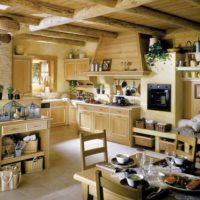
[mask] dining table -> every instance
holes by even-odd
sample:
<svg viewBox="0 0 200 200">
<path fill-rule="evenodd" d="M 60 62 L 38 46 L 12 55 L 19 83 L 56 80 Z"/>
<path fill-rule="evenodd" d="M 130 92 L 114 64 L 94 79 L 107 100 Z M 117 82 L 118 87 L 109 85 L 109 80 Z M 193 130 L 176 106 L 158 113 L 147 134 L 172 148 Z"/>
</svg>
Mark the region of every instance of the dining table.
<svg viewBox="0 0 200 200">
<path fill-rule="evenodd" d="M 73 178 L 81 183 L 82 189 L 82 199 L 85 200 L 92 200 L 94 199 L 92 198 L 97 196 L 96 187 L 96 178 L 95 174 L 96 170 L 101 170 L 104 177 L 105 177 L 114 182 L 118 184 L 120 184 L 120 180 L 119 176 L 115 175 L 119 173 L 115 173 L 108 169 L 100 167 L 97 165 L 98 166 L 89 169 L 78 172 L 74 174 Z M 197 196 L 196 192 L 195 195 L 191 194 L 192 193 L 187 194 L 187 192 L 182 193 L 167 188 L 168 192 L 167 191 L 166 195 L 162 195 L 162 197 L 155 198 L 153 199 L 166 200 L 196 200 L 200 199 L 200 192 Z M 104 199 L 107 200 L 131 200 L 127 198 L 126 198 L 111 191 L 104 189 Z M 135 154 L 131 156 L 131 157 L 136 165 L 131 168 L 131 169 L 139 167 L 138 166 L 138 162 L 136 156 L 136 154 Z M 162 159 L 160 159 L 152 156 L 150 156 L 154 163 Z M 159 184 L 156 180 L 157 177 L 155 174 L 155 181 L 158 186 Z M 110 163 L 107 164 L 105 165 L 110 166 Z M 162 184 L 164 184 L 163 181 Z"/>
</svg>

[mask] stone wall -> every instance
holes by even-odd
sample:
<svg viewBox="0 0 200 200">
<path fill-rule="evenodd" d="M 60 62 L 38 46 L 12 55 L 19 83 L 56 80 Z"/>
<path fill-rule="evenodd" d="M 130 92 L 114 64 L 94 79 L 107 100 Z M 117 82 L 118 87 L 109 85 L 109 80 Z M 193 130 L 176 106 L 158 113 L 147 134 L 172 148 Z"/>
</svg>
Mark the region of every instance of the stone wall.
<svg viewBox="0 0 200 200">
<path fill-rule="evenodd" d="M 4 85 L 3 97 L 4 99 L 7 98 L 7 91 L 6 89 L 7 87 L 12 85 L 12 42 L 8 43 L 0 43 L 0 84 L 3 85 Z"/>
</svg>

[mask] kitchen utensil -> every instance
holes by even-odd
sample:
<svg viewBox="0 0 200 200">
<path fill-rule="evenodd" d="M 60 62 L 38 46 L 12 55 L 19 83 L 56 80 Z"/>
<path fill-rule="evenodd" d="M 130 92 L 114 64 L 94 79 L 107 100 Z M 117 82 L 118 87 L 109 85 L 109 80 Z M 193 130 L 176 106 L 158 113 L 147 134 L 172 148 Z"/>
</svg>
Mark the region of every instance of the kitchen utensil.
<svg viewBox="0 0 200 200">
<path fill-rule="evenodd" d="M 130 88 L 127 88 L 125 94 L 127 96 L 131 96 L 132 92 L 131 92 Z"/>
<path fill-rule="evenodd" d="M 122 89 L 123 88 L 127 87 L 127 82 L 124 80 L 121 85 Z"/>
</svg>

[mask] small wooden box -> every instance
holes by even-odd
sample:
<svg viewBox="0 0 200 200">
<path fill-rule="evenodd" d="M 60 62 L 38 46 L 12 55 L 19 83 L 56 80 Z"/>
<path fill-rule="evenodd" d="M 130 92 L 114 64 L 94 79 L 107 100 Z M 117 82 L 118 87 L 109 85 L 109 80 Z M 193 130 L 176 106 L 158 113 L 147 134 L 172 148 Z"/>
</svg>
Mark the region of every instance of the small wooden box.
<svg viewBox="0 0 200 200">
<path fill-rule="evenodd" d="M 170 141 L 162 140 L 160 140 L 159 143 L 160 150 L 170 152 L 175 151 L 175 143 Z"/>
<path fill-rule="evenodd" d="M 150 148 L 154 147 L 155 143 L 155 138 L 150 136 L 135 135 L 134 134 L 135 140 L 135 144 L 138 145 L 148 147 L 152 147 Z"/>
</svg>

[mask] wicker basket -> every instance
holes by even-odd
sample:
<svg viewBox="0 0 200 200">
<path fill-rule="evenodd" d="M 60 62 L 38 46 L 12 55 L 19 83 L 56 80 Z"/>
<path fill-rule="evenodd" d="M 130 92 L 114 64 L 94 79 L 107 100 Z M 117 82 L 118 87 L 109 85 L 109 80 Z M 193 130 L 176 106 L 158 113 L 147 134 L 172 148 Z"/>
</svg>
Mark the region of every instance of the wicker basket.
<svg viewBox="0 0 200 200">
<path fill-rule="evenodd" d="M 157 123 L 151 120 L 150 122 L 150 120 L 146 120 L 146 129 L 153 130 L 155 130 L 155 125 Z"/>
<path fill-rule="evenodd" d="M 154 147 L 155 141 L 154 137 L 149 136 L 135 135 L 134 134 L 135 140 L 135 145 L 145 146 L 146 147 L 152 147 L 150 148 Z"/>
<path fill-rule="evenodd" d="M 172 127 L 171 124 L 163 123 L 158 123 L 156 124 L 155 125 L 155 129 L 156 131 L 165 132 L 170 132 Z"/>
<path fill-rule="evenodd" d="M 15 145 L 13 144 L 9 144 L 11 145 L 2 145 L 2 156 L 5 157 L 10 155 L 14 155 L 15 151 Z"/>
<path fill-rule="evenodd" d="M 24 155 L 25 154 L 36 153 L 38 150 L 38 140 L 36 140 L 32 141 L 26 142 L 26 144 L 23 150 Z"/>
<path fill-rule="evenodd" d="M 159 143 L 160 150 L 164 151 L 171 152 L 175 151 L 175 143 L 170 141 L 162 140 L 160 140 Z"/>
<path fill-rule="evenodd" d="M 138 128 L 143 128 L 144 130 L 145 126 L 145 119 L 137 119 L 139 120 L 135 120 L 135 126 Z"/>
<path fill-rule="evenodd" d="M 31 173 L 38 172 L 43 170 L 43 157 L 37 157 L 39 158 L 35 158 L 31 160 L 26 160 L 25 163 L 25 173 Z"/>
</svg>

